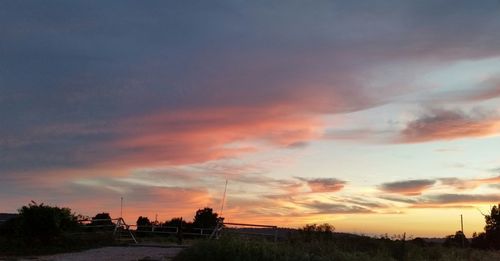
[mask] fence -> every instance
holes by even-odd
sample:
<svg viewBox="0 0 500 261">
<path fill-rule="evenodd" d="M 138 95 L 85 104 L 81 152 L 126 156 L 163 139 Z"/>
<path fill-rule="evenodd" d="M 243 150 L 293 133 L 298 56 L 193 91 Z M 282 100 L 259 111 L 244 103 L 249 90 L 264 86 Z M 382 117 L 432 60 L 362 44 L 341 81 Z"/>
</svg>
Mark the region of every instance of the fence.
<svg viewBox="0 0 500 261">
<path fill-rule="evenodd" d="M 273 225 L 248 224 L 242 223 L 232 223 L 226 222 L 228 223 L 223 223 L 222 229 L 222 233 L 227 232 L 234 233 L 247 236 L 255 236 L 268 238 L 272 238 L 273 241 L 276 242 L 278 237 L 278 227 Z"/>
<path fill-rule="evenodd" d="M 255 236 L 267 238 L 270 238 L 276 242 L 278 235 L 278 226 L 238 223 L 220 223 L 214 228 L 197 228 L 177 226 L 166 226 L 153 224 L 140 226 L 127 224 L 122 218 L 118 218 L 114 219 L 90 219 L 78 220 L 84 230 L 88 232 L 101 231 L 113 231 L 113 233 L 118 239 L 122 239 L 124 234 L 135 243 L 137 243 L 136 237 L 138 234 L 147 235 L 175 235 L 181 244 L 184 236 L 204 237 L 217 239 L 222 233 L 231 233 L 249 236 Z"/>
<path fill-rule="evenodd" d="M 113 231 L 113 235 L 119 240 L 123 240 L 123 233 L 129 237 L 134 243 L 138 243 L 135 237 L 130 229 L 131 225 L 129 225 L 125 222 L 123 218 L 119 218 L 115 219 L 84 219 L 78 221 L 81 226 L 84 230 L 88 230 L 88 231 L 93 233 L 94 229 L 108 231 Z"/>
</svg>

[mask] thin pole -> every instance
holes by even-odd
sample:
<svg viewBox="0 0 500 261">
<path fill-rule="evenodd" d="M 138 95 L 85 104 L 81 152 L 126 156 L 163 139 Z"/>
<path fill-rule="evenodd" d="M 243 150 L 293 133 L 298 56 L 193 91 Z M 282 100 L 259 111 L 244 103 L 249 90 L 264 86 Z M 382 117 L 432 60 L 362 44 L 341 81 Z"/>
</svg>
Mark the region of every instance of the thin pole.
<svg viewBox="0 0 500 261">
<path fill-rule="evenodd" d="M 460 218 L 461 216 L 461 228 L 462 234 L 464 232 L 463 227 L 463 216 L 461 213 Z"/>
<path fill-rule="evenodd" d="M 120 211 L 120 218 L 123 218 L 123 197 L 121 197 L 121 204 L 120 208 L 121 206 Z"/>
<path fill-rule="evenodd" d="M 465 245 L 464 239 L 465 241 L 465 236 L 463 228 L 463 216 L 462 214 L 460 215 L 461 219 L 461 224 L 462 240 L 462 248 L 464 248 L 464 243 Z"/>
<path fill-rule="evenodd" d="M 221 205 L 220 216 L 222 216 L 224 206 L 226 195 L 228 180 L 226 179 L 224 192 L 223 195 L 222 201 Z"/>
</svg>

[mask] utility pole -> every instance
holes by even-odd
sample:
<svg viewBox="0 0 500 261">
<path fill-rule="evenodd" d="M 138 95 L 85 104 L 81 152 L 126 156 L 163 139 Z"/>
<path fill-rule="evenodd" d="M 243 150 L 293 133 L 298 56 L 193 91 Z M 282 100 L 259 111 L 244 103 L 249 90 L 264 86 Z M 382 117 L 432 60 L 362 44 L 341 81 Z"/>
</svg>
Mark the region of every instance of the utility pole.
<svg viewBox="0 0 500 261">
<path fill-rule="evenodd" d="M 464 232 L 463 227 L 463 216 L 461 213 L 460 218 L 461 216 L 461 228 L 462 234 Z"/>
<path fill-rule="evenodd" d="M 462 240 L 462 248 L 464 248 L 464 244 L 465 236 L 463 228 L 463 216 L 461 213 L 460 218 L 461 216 L 461 226 L 462 238 L 461 242 Z"/>
</svg>

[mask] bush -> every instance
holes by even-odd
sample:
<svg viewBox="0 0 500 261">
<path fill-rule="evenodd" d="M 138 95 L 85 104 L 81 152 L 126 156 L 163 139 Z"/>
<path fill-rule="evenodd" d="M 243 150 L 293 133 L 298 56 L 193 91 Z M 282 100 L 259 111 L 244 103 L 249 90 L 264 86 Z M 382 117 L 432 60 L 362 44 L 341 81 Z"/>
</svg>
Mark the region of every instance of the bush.
<svg viewBox="0 0 500 261">
<path fill-rule="evenodd" d="M 61 236 L 63 232 L 78 230 L 79 226 L 77 220 L 77 216 L 71 213 L 70 208 L 65 208 L 53 207 L 42 204 L 38 205 L 34 201 L 27 206 L 24 206 L 18 210 L 19 214 L 17 217 L 6 222 L 3 227 L 2 232 L 7 238 L 14 238 L 21 239 L 26 243 L 31 245 L 44 244 L 49 244 L 57 240 L 57 238 Z"/>
<path fill-rule="evenodd" d="M 0 228 L 0 252 L 4 254 L 42 254 L 81 249 L 99 245 L 106 245 L 113 242 L 113 235 L 109 233 L 100 233 L 88 234 L 74 233 L 82 231 L 76 215 L 68 208 L 53 207 L 33 202 L 25 206 L 18 210 L 19 214 L 18 216 L 5 222 Z"/>
</svg>

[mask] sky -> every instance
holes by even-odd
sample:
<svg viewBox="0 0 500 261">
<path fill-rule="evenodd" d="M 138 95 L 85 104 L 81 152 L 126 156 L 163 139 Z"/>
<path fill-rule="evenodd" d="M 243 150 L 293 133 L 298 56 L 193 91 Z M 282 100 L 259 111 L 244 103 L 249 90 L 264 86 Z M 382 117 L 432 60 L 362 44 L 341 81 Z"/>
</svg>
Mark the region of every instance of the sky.
<svg viewBox="0 0 500 261">
<path fill-rule="evenodd" d="M 0 6 L 0 212 L 13 212 L 32 201 L 71 208 L 74 212 L 89 216 L 108 211 L 114 217 L 120 216 L 120 197 L 124 198 L 123 216 L 128 223 L 134 223 L 139 215 L 162 221 L 181 216 L 190 221 L 198 208 L 211 207 L 220 214 L 226 179 L 228 186 L 222 214 L 228 222 L 241 222 L 296 227 L 314 223 L 332 223 L 338 231 L 370 235 L 405 233 L 410 236 L 445 236 L 460 230 L 460 215 L 464 216 L 464 233 L 481 232 L 484 225 L 483 213 L 500 200 L 500 2 L 495 0 L 475 1 L 320 1 L 55 1 L 1 1 Z"/>
</svg>

